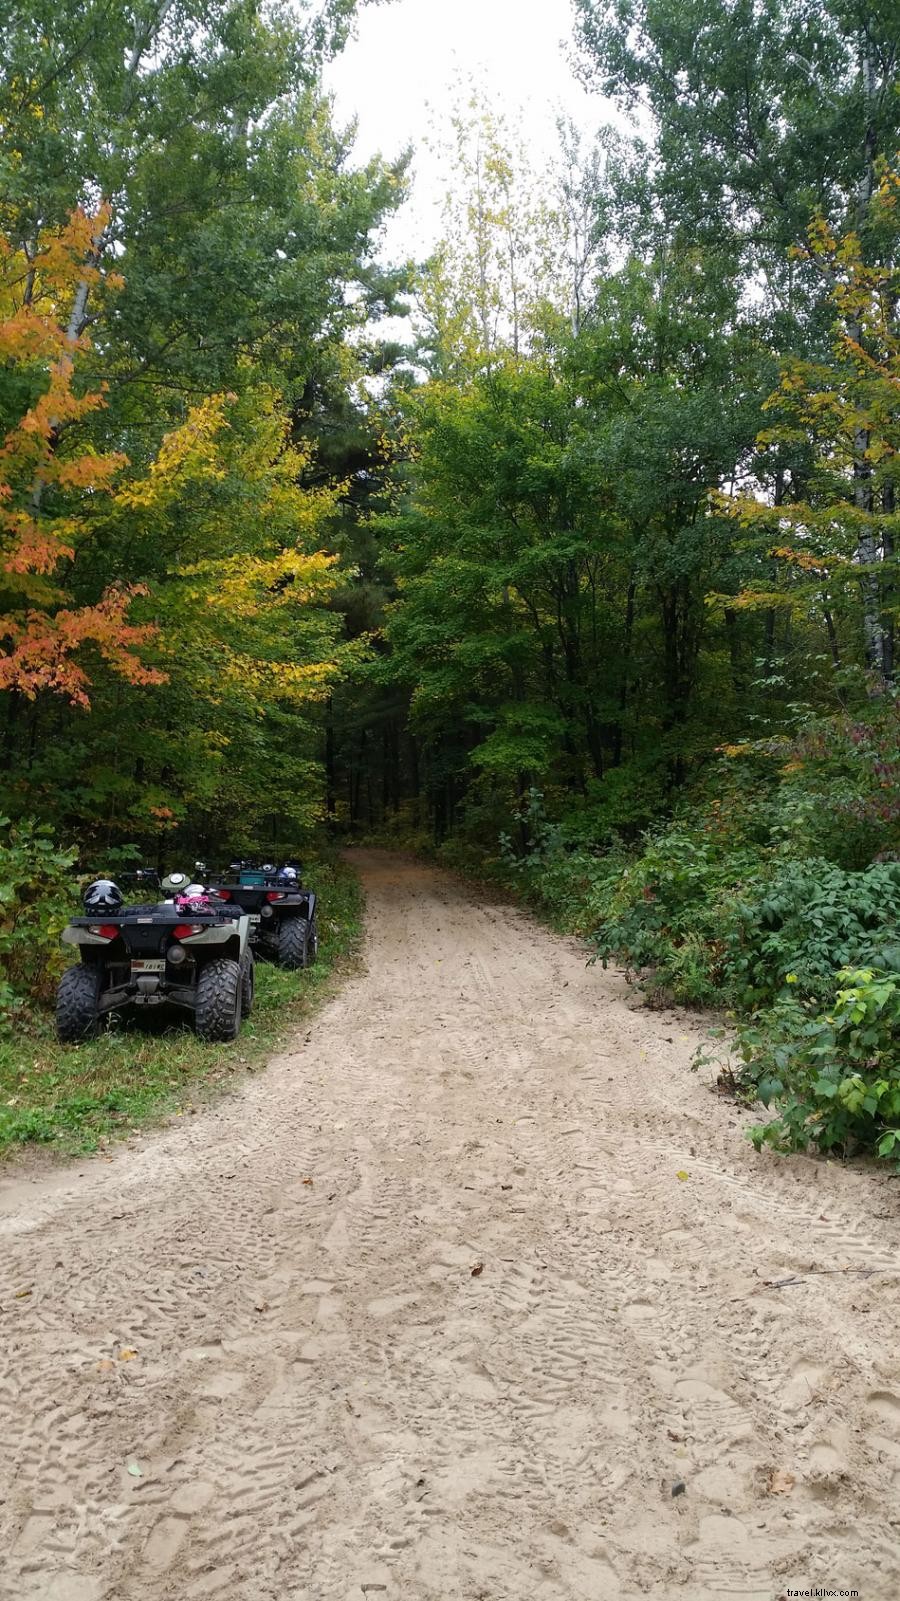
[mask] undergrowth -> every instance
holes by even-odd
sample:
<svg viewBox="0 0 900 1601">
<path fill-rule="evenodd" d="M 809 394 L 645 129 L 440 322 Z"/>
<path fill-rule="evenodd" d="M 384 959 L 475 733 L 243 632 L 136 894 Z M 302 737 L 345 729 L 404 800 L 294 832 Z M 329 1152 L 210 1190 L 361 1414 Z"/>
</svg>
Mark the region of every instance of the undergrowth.
<svg viewBox="0 0 900 1601">
<path fill-rule="evenodd" d="M 727 1014 L 727 1042 L 718 1053 L 725 1079 L 768 1114 L 752 1133 L 756 1143 L 778 1149 L 865 1152 L 900 1160 L 900 707 L 891 697 L 861 718 L 848 715 L 808 724 L 797 736 L 732 748 L 668 817 L 634 841 L 583 806 L 567 810 L 530 790 L 497 854 L 482 860 L 480 869 L 520 892 L 556 926 L 589 938 L 597 960 L 619 962 L 636 982 L 680 1004 Z M 443 857 L 462 867 L 478 842 L 462 836 Z"/>
</svg>

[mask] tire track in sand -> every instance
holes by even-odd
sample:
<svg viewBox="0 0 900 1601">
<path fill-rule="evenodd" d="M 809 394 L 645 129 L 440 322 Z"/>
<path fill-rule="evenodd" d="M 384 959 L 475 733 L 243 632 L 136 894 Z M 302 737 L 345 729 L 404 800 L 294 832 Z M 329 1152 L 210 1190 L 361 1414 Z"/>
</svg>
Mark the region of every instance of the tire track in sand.
<svg viewBox="0 0 900 1601">
<path fill-rule="evenodd" d="M 893 1188 L 882 1176 L 814 1162 L 757 1157 L 742 1138 L 742 1117 L 688 1068 L 699 1029 L 683 1016 L 644 1011 L 616 975 L 585 967 L 583 954 L 518 911 L 477 900 L 443 874 L 386 854 L 359 853 L 369 898 L 367 967 L 322 1014 L 308 1045 L 287 1051 L 231 1100 L 79 1174 L 0 1186 L 0 1595 L 19 1601 L 341 1601 L 369 1596 L 390 1601 L 633 1601 L 642 1596 L 773 1601 L 791 1585 L 855 1586 L 871 1601 L 899 1594 L 900 1360 L 894 1355 L 900 1234 Z M 824 1267 L 876 1268 L 875 1276 L 808 1274 Z"/>
</svg>

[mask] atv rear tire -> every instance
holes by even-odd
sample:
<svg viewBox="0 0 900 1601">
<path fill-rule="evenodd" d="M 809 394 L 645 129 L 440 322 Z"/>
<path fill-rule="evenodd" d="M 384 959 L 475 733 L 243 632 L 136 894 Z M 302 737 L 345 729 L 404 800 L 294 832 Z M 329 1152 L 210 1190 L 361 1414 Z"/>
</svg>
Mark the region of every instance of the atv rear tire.
<svg viewBox="0 0 900 1601">
<path fill-rule="evenodd" d="M 252 951 L 248 949 L 241 959 L 241 1014 L 243 1019 L 249 1017 L 252 1011 L 255 992 L 255 964 Z"/>
<path fill-rule="evenodd" d="M 304 969 L 309 963 L 310 924 L 306 918 L 298 916 L 285 919 L 281 922 L 278 933 L 278 961 L 281 968 L 289 970 Z"/>
<path fill-rule="evenodd" d="M 207 1042 L 228 1042 L 236 1039 L 240 1028 L 242 1013 L 243 974 L 241 964 L 233 959 L 221 958 L 209 962 L 201 969 L 197 979 L 195 1007 L 195 1027 L 198 1037 Z"/>
<path fill-rule="evenodd" d="M 81 1043 L 96 1036 L 100 1023 L 99 999 L 102 986 L 103 971 L 101 967 L 79 963 L 69 968 L 62 976 L 57 990 L 56 1023 L 58 1038 L 64 1043 Z"/>
</svg>

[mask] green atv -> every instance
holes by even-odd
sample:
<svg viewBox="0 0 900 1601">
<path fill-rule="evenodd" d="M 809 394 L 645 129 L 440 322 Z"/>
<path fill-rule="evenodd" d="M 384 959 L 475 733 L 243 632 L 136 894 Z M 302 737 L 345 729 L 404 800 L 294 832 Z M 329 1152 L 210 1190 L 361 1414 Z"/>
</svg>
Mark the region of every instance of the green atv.
<svg viewBox="0 0 900 1601">
<path fill-rule="evenodd" d="M 84 894 L 84 916 L 73 918 L 62 934 L 63 942 L 77 947 L 81 960 L 64 972 L 57 991 L 56 1023 L 59 1040 L 73 1044 L 96 1036 L 106 1015 L 127 1008 L 144 1009 L 169 1003 L 191 1014 L 197 1035 L 205 1041 L 234 1041 L 253 1004 L 255 983 L 254 960 L 249 941 L 251 919 L 239 908 L 209 898 L 200 886 L 186 884 L 186 875 L 173 875 L 164 887 L 191 891 L 152 905 L 125 906 L 121 892 L 111 880 L 97 880 Z"/>
</svg>

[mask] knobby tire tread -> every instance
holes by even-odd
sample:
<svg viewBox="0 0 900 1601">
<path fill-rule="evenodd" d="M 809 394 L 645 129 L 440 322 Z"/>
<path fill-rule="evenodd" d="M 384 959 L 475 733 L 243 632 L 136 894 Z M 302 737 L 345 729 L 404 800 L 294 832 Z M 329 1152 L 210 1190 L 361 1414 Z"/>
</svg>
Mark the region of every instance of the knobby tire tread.
<svg viewBox="0 0 900 1601">
<path fill-rule="evenodd" d="M 195 1010 L 195 1025 L 198 1036 L 208 1042 L 230 1042 L 236 1038 L 240 1028 L 240 1011 L 237 1005 L 236 992 L 240 994 L 243 977 L 240 964 L 229 958 L 221 958 L 208 963 L 198 975 Z"/>
</svg>

